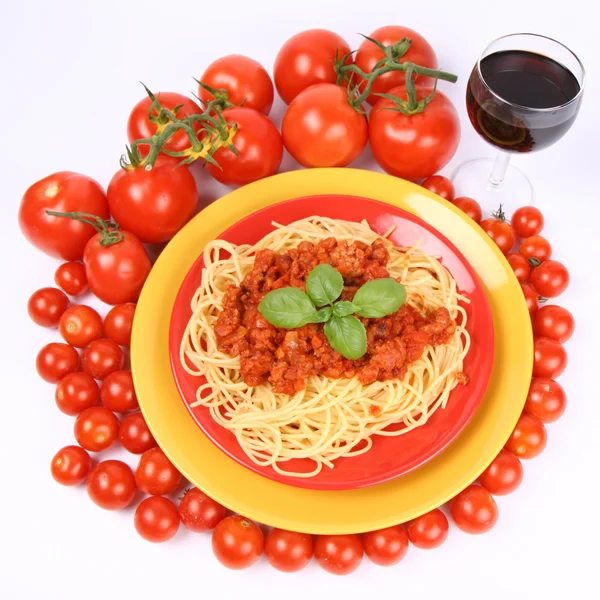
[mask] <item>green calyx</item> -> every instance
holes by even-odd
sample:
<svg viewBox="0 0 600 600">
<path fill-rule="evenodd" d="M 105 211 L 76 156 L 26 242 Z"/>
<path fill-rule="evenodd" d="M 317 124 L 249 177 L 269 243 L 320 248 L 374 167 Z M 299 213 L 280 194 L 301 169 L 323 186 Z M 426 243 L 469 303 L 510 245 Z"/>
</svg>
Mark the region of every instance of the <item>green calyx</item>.
<svg viewBox="0 0 600 600">
<path fill-rule="evenodd" d="M 124 240 L 124 233 L 120 230 L 118 224 L 107 221 L 96 215 L 76 211 L 72 212 L 62 212 L 46 210 L 46 215 L 72 219 L 94 227 L 100 236 L 99 242 L 101 246 L 111 246 Z"/>
</svg>

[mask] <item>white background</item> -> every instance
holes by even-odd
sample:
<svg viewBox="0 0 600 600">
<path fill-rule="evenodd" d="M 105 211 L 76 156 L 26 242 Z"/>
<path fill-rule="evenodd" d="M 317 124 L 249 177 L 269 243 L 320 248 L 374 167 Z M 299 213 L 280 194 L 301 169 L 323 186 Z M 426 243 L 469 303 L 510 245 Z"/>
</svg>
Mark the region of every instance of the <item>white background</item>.
<svg viewBox="0 0 600 600">
<path fill-rule="evenodd" d="M 557 597 L 570 591 L 577 598 L 596 598 L 599 523 L 597 507 L 600 411 L 597 306 L 599 194 L 598 175 L 600 47 L 593 0 L 493 0 L 428 0 L 422 3 L 393 0 L 305 0 L 151 1 L 2 1 L 0 146 L 2 173 L 2 285 L 0 471 L 0 596 L 9 600 L 25 598 L 57 599 L 213 597 L 220 598 L 360 598 L 369 597 L 454 598 Z M 531 31 L 555 37 L 574 48 L 588 68 L 588 81 L 581 113 L 571 132 L 556 145 L 540 153 L 515 159 L 533 180 L 556 257 L 569 266 L 573 284 L 561 300 L 576 316 L 578 329 L 568 346 L 570 367 L 561 380 L 570 398 L 566 415 L 549 428 L 549 444 L 542 456 L 525 464 L 525 480 L 516 494 L 498 500 L 501 515 L 494 531 L 481 537 L 469 536 L 454 529 L 444 547 L 430 552 L 410 548 L 406 559 L 395 568 L 383 569 L 366 562 L 350 577 L 335 579 L 313 565 L 298 575 L 275 573 L 265 561 L 245 572 L 228 572 L 213 558 L 208 537 L 180 531 L 176 539 L 163 546 L 143 542 L 132 526 L 133 509 L 113 513 L 100 510 L 88 500 L 84 489 L 61 488 L 49 476 L 49 461 L 57 449 L 72 442 L 72 419 L 58 412 L 53 402 L 53 388 L 37 378 L 33 362 L 38 349 L 58 335 L 35 327 L 26 317 L 26 299 L 36 289 L 50 284 L 58 262 L 35 251 L 20 235 L 15 217 L 22 192 L 34 181 L 57 170 L 81 171 L 107 185 L 125 143 L 125 122 L 132 105 L 142 97 L 141 80 L 155 90 L 189 92 L 209 61 L 228 53 L 246 53 L 270 69 L 279 46 L 293 33 L 316 26 L 336 30 L 355 48 L 360 40 L 356 32 L 368 33 L 385 24 L 403 24 L 422 32 L 434 46 L 442 67 L 459 75 L 457 85 L 441 84 L 457 105 L 463 124 L 463 138 L 458 153 L 445 173 L 467 158 L 493 154 L 468 125 L 464 104 L 465 81 L 477 56 L 489 41 L 508 32 Z M 206 202 L 226 191 L 201 177 L 200 196 Z M 358 163 L 372 169 L 368 155 Z"/>
</svg>

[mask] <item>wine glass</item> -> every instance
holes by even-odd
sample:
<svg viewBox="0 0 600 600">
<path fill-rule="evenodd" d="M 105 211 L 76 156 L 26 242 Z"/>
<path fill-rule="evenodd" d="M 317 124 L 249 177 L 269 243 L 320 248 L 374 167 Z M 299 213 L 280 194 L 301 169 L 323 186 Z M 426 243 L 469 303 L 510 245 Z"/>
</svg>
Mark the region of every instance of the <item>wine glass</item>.
<svg viewBox="0 0 600 600">
<path fill-rule="evenodd" d="M 499 150 L 495 159 L 488 158 L 471 160 L 459 167 L 452 177 L 457 196 L 467 196 L 476 199 L 482 207 L 485 216 L 498 209 L 501 203 L 508 216 L 521 206 L 534 204 L 534 192 L 529 180 L 521 170 L 509 164 L 512 153 L 528 153 L 546 148 L 562 137 L 571 127 L 578 113 L 584 91 L 585 71 L 580 59 L 566 46 L 549 37 L 533 34 L 511 34 L 497 39 L 484 50 L 471 73 L 467 86 L 466 99 L 468 115 L 473 126 L 480 136 Z"/>
</svg>

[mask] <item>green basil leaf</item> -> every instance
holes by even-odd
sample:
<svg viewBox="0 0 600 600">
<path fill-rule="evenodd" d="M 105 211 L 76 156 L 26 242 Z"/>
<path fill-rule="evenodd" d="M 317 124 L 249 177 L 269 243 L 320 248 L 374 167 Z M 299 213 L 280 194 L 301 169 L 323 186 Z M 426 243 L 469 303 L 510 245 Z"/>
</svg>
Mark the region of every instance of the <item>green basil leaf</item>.
<svg viewBox="0 0 600 600">
<path fill-rule="evenodd" d="M 383 278 L 369 281 L 359 288 L 352 301 L 359 308 L 356 312 L 358 315 L 369 318 L 380 318 L 394 313 L 406 302 L 406 290 L 404 286 L 392 278 Z"/>
<path fill-rule="evenodd" d="M 332 316 L 333 312 L 331 307 L 327 306 L 317 311 L 313 316 L 307 323 L 324 323 L 328 321 Z"/>
<path fill-rule="evenodd" d="M 347 359 L 355 360 L 361 357 L 365 354 L 367 347 L 367 339 L 365 327 L 355 316 L 348 315 L 343 317 L 333 317 L 324 325 L 324 331 L 332 348 Z"/>
<path fill-rule="evenodd" d="M 306 287 L 307 293 L 314 302 L 316 306 L 322 306 L 333 302 L 341 295 L 344 285 L 343 277 L 335 268 L 328 264 L 321 264 L 313 269 L 308 275 L 306 281 Z"/>
<path fill-rule="evenodd" d="M 342 317 L 353 314 L 358 312 L 359 307 L 352 302 L 346 301 L 338 301 L 333 306 L 333 315 L 338 317 Z"/>
<path fill-rule="evenodd" d="M 271 324 L 281 328 L 290 329 L 301 327 L 310 321 L 317 313 L 315 306 L 307 294 L 295 287 L 286 287 L 269 292 L 259 304 L 258 309 L 262 316 Z"/>
</svg>

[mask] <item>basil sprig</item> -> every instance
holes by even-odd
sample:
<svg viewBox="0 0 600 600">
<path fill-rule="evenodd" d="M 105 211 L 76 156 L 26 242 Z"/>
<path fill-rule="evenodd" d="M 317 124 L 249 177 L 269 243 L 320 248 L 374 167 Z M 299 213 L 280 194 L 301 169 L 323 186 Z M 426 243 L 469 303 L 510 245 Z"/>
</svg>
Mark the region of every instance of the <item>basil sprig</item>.
<svg viewBox="0 0 600 600">
<path fill-rule="evenodd" d="M 306 293 L 295 287 L 282 288 L 269 292 L 259 304 L 258 309 L 262 316 L 274 326 L 286 329 L 295 329 L 310 323 L 324 323 L 324 332 L 332 348 L 347 359 L 356 360 L 365 354 L 367 346 L 366 328 L 354 314 L 368 318 L 380 318 L 394 313 L 406 302 L 406 288 L 392 278 L 383 278 L 369 281 L 359 288 L 352 301 L 336 301 L 343 292 L 344 284 L 342 275 L 332 265 L 322 264 L 311 270 L 306 280 Z"/>
</svg>

